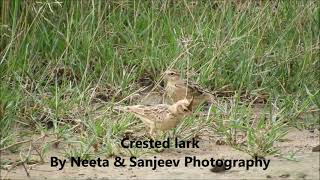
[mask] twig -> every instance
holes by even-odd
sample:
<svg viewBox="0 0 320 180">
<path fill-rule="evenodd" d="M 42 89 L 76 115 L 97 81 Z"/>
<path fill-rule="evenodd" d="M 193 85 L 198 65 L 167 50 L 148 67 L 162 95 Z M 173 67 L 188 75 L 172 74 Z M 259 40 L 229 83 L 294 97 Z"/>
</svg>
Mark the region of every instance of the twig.
<svg viewBox="0 0 320 180">
<path fill-rule="evenodd" d="M 29 178 L 30 176 L 30 175 L 28 171 L 27 170 L 26 165 L 25 167 L 25 162 L 22 162 L 22 164 L 26 173 Z"/>
<path fill-rule="evenodd" d="M 31 154 L 31 152 L 33 148 L 32 143 L 34 142 L 31 141 L 30 143 L 29 150 L 27 155 L 22 162 L 22 164 L 26 173 L 29 178 L 30 176 L 29 172 L 28 172 L 26 167 L 25 162 L 27 162 Z M 22 154 L 20 151 L 20 156 L 21 158 L 21 154 Z"/>
<path fill-rule="evenodd" d="M 8 146 L 1 149 L 0 148 L 0 152 L 10 148 L 17 145 L 25 143 L 32 141 L 30 138 L 29 140 L 21 141 Z"/>
<path fill-rule="evenodd" d="M 32 141 L 32 139 L 28 139 L 30 140 L 21 141 L 8 146 L 1 149 L 0 148 L 0 152 L 10 148 L 17 145 L 25 143 Z M 41 136 L 34 141 L 33 142 L 39 141 L 38 140 L 43 138 L 47 136 L 55 134 L 55 133 L 51 134 L 45 134 Z"/>
<path fill-rule="evenodd" d="M 32 144 L 33 149 L 36 151 L 40 158 L 42 163 L 44 162 L 44 159 L 42 155 L 36 147 Z"/>
<path fill-rule="evenodd" d="M 16 162 L 13 164 L 12 165 L 10 169 L 9 168 L 7 172 L 2 178 L 2 179 L 6 179 L 6 178 L 10 172 L 12 170 L 17 166 L 21 164 L 23 162 L 21 161 L 17 162 Z"/>
</svg>

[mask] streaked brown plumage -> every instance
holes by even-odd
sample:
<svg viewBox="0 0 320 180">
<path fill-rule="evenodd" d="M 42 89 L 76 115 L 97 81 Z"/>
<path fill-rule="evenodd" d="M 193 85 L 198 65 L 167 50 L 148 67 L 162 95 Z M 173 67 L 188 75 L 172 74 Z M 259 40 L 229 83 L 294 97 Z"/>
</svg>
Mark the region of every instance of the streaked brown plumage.
<svg viewBox="0 0 320 180">
<path fill-rule="evenodd" d="M 177 126 L 178 123 L 186 116 L 190 114 L 191 114 L 191 108 L 192 100 L 183 99 L 173 104 L 174 105 L 161 104 L 146 106 L 146 105 L 120 106 L 114 108 L 123 111 L 128 112 L 132 113 L 139 118 L 147 125 L 150 127 L 150 135 L 154 135 L 155 131 L 159 130 L 163 131 L 168 130 Z"/>
<path fill-rule="evenodd" d="M 192 110 L 193 110 L 200 104 L 206 101 L 208 101 L 212 100 L 213 96 L 211 93 L 200 86 L 190 81 L 186 82 L 188 81 L 181 79 L 180 73 L 176 71 L 172 70 L 168 70 L 164 72 L 164 78 L 167 82 L 165 89 L 167 95 L 173 102 L 173 103 L 185 98 L 193 98 Z"/>
</svg>

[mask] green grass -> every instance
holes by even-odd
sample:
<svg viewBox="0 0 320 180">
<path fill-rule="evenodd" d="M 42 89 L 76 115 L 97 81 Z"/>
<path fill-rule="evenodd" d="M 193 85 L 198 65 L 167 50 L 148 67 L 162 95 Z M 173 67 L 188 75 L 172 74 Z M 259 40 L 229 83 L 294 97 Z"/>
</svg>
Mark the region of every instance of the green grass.
<svg viewBox="0 0 320 180">
<path fill-rule="evenodd" d="M 146 75 L 155 81 L 159 80 L 161 72 L 169 67 L 181 70 L 183 74 L 189 73 L 189 78 L 214 91 L 233 91 L 239 94 L 246 92 L 251 96 L 265 95 L 267 99 L 266 106 L 261 111 L 276 112 L 275 117 L 266 117 L 268 124 L 262 123 L 258 128 L 269 133 L 266 139 L 261 139 L 258 131 L 249 125 L 252 109 L 240 102 L 238 97 L 233 98 L 234 102 L 226 106 L 219 104 L 213 107 L 212 114 L 220 118 L 217 122 L 216 132 L 224 134 L 229 142 L 233 142 L 233 132 L 242 131 L 248 134 L 247 146 L 239 148 L 251 154 L 265 155 L 271 152 L 272 143 L 277 140 L 285 129 L 283 125 L 305 128 L 319 128 L 320 71 L 319 34 L 319 2 L 310 0 L 267 2 L 260 5 L 249 3 L 239 10 L 232 1 L 212 3 L 199 1 L 195 4 L 190 1 L 137 1 L 122 0 L 118 1 L 64 1 L 60 3 L 53 1 L 15 1 L 1 1 L 1 11 L 0 76 L 1 134 L 0 148 L 6 147 L 15 143 L 22 136 L 20 132 L 15 132 L 15 127 L 31 129 L 36 133 L 54 133 L 66 144 L 76 144 L 81 147 L 81 152 L 71 148 L 66 154 L 68 156 L 77 154 L 84 157 L 93 154 L 91 145 L 100 144 L 100 153 L 111 155 L 122 153 L 117 145 L 127 130 L 143 131 L 143 124 L 130 116 L 117 116 L 110 110 L 113 105 L 140 88 L 138 81 Z M 194 131 L 187 131 L 193 124 L 204 125 L 211 128 L 210 118 L 205 120 L 198 118 L 185 121 L 176 131 L 188 137 L 200 131 L 196 127 Z M 107 100 L 102 112 L 95 110 L 94 96 L 99 93 L 105 94 Z M 266 148 L 260 144 L 265 141 L 270 141 Z M 230 126 L 223 126 L 223 120 L 230 122 Z M 69 137 L 80 138 L 69 143 Z M 140 154 L 134 150 L 129 153 Z"/>
</svg>

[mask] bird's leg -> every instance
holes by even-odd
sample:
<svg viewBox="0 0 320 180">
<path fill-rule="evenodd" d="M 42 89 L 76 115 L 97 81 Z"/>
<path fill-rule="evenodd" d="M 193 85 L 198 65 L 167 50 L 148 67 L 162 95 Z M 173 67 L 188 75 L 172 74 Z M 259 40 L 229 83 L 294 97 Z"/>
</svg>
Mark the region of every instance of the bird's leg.
<svg viewBox="0 0 320 180">
<path fill-rule="evenodd" d="M 172 138 L 174 139 L 176 134 L 176 130 L 175 128 L 172 132 Z M 169 131 L 169 137 L 171 137 L 171 133 Z"/>
<path fill-rule="evenodd" d="M 154 128 L 152 127 L 150 127 L 150 131 L 149 133 L 151 136 L 154 132 Z"/>
<path fill-rule="evenodd" d="M 150 137 L 154 140 L 155 140 L 155 136 L 156 134 L 154 128 L 155 127 L 150 127 L 150 133 L 149 131 Z"/>
<path fill-rule="evenodd" d="M 168 138 L 169 137 L 170 139 L 170 131 L 163 131 L 162 134 L 163 132 L 163 137 L 166 138 Z"/>
<path fill-rule="evenodd" d="M 169 139 L 167 138 L 171 139 L 174 139 L 174 131 L 169 131 L 165 132 L 165 139 Z"/>
</svg>

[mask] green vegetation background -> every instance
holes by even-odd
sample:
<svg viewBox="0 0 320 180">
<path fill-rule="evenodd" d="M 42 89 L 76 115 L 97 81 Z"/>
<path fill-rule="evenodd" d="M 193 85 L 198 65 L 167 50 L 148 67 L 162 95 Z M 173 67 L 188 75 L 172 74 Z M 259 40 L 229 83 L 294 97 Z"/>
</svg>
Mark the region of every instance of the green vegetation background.
<svg viewBox="0 0 320 180">
<path fill-rule="evenodd" d="M 105 119 L 92 124 L 88 115 L 92 97 L 100 90 L 106 93 L 106 104 L 118 101 L 140 88 L 145 77 L 157 82 L 163 70 L 172 66 L 186 74 L 187 70 L 194 73 L 190 78 L 209 89 L 216 91 L 232 91 L 266 96 L 268 104 L 278 107 L 282 117 L 295 126 L 304 128 L 320 124 L 318 114 L 310 119 L 298 120 L 303 112 L 319 112 L 320 99 L 319 22 L 319 2 L 310 0 L 284 1 L 264 1 L 260 4 L 255 1 L 239 4 L 234 1 L 217 1 L 163 0 L 159 1 L 119 0 L 101 1 L 97 0 L 71 1 L 41 1 L 1 0 L 1 16 L 0 71 L 1 139 L 0 148 L 12 144 L 16 136 L 15 125 L 33 129 L 33 132 L 47 131 L 42 121 L 52 121 L 55 131 L 64 135 L 73 132 L 72 125 L 79 119 L 87 131 L 84 136 L 88 138 L 93 134 L 103 137 L 110 132 L 100 126 L 107 124 Z M 112 133 L 123 126 L 130 128 L 131 119 L 113 126 Z"/>
</svg>

